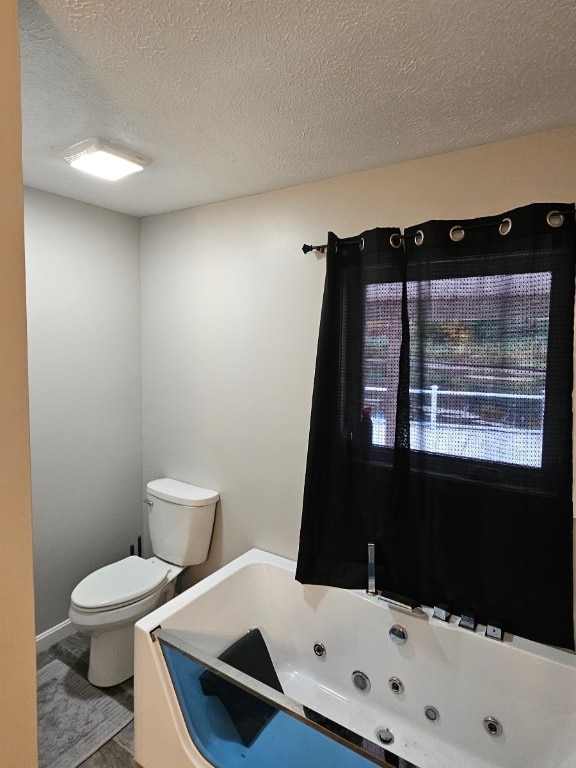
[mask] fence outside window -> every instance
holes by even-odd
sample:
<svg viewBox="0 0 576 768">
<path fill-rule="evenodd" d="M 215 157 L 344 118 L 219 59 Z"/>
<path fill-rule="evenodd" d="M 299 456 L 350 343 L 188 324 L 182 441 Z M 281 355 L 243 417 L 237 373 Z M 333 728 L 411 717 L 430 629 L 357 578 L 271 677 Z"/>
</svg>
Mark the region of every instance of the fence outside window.
<svg viewBox="0 0 576 768">
<path fill-rule="evenodd" d="M 545 396 L 543 390 L 536 394 L 528 394 L 441 389 L 437 384 L 426 389 L 410 388 L 411 406 L 410 427 L 412 449 L 454 456 L 493 461 L 504 451 L 506 462 L 523 466 L 539 467 L 541 463 Z M 393 438 L 388 427 L 389 422 L 383 402 L 390 397 L 389 387 L 364 386 L 365 403 L 372 408 L 373 443 L 376 447 L 390 445 Z"/>
</svg>

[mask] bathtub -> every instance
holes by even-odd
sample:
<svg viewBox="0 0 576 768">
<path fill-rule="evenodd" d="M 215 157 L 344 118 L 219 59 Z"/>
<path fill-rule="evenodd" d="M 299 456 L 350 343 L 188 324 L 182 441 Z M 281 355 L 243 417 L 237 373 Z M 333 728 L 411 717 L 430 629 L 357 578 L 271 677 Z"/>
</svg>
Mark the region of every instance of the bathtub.
<svg viewBox="0 0 576 768">
<path fill-rule="evenodd" d="M 135 760 L 144 768 L 207 768 L 214 764 L 201 754 L 191 739 L 156 631 L 166 632 L 197 651 L 202 659 L 213 659 L 249 630 L 260 628 L 288 701 L 300 703 L 359 735 L 366 744 L 383 748 L 379 733 L 394 739 L 385 749 L 419 768 L 576 768 L 576 655 L 509 636 L 500 641 L 485 637 L 483 626 L 475 632 L 458 627 L 455 616 L 447 623 L 434 618 L 426 608 L 421 614 L 407 613 L 361 591 L 302 585 L 294 580 L 295 562 L 253 549 L 140 620 L 135 627 Z M 402 645 L 394 644 L 388 631 L 398 624 L 404 629 L 408 640 Z M 351 678 L 361 672 L 369 682 L 360 691 Z M 272 753 L 269 766 L 276 765 Z"/>
</svg>

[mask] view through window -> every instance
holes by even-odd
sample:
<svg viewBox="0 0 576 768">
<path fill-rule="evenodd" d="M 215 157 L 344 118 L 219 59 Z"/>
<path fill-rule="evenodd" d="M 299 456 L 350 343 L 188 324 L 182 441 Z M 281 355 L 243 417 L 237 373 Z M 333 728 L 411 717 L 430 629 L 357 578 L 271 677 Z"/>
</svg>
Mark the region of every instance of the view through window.
<svg viewBox="0 0 576 768">
<path fill-rule="evenodd" d="M 408 283 L 408 311 L 410 322 L 410 449 L 423 452 L 539 468 L 542 462 L 551 275 L 547 272 L 521 274 L 478 276 Z M 393 447 L 401 329 L 400 325 L 401 285 L 397 283 L 377 283 L 366 286 L 363 363 L 364 408 L 372 420 L 372 441 L 374 446 Z"/>
</svg>

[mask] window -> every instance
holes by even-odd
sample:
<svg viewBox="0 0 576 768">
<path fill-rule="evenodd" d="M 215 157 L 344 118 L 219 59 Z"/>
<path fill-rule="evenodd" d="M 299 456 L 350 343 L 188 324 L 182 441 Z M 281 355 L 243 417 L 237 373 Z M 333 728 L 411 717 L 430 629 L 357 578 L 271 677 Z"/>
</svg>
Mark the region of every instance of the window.
<svg viewBox="0 0 576 768">
<path fill-rule="evenodd" d="M 410 344 L 410 442 L 413 451 L 530 467 L 542 467 L 542 457 L 551 277 L 550 272 L 455 278 L 433 280 L 425 288 L 412 281 L 407 286 Z M 373 427 L 373 446 L 392 447 L 394 443 L 398 362 L 402 331 L 400 321 L 401 290 L 399 283 L 367 285 L 365 292 L 363 387 L 365 407 L 369 408 Z"/>
</svg>

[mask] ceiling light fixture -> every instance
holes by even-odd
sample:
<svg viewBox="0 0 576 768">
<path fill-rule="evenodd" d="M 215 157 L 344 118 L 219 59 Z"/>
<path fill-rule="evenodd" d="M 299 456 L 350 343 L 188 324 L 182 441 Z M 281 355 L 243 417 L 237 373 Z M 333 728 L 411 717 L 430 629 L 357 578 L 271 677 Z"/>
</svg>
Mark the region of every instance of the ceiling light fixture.
<svg viewBox="0 0 576 768">
<path fill-rule="evenodd" d="M 103 179 L 114 181 L 141 170 L 151 163 L 151 159 L 142 156 L 116 144 L 97 138 L 90 138 L 68 147 L 60 156 L 73 167 Z"/>
</svg>

